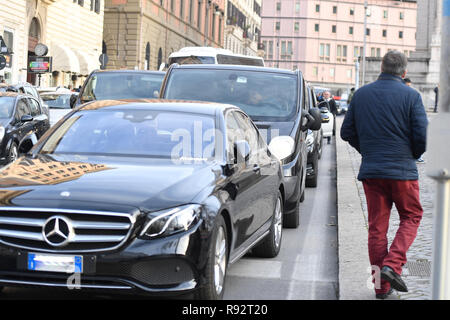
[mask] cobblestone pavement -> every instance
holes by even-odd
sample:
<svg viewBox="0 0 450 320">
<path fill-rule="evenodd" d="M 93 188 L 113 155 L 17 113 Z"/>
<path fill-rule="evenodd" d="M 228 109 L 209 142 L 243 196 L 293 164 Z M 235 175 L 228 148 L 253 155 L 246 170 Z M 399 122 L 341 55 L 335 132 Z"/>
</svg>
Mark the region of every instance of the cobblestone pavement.
<svg viewBox="0 0 450 320">
<path fill-rule="evenodd" d="M 417 164 L 419 173 L 419 182 L 421 203 L 424 211 L 422 220 L 415 240 L 407 254 L 407 262 L 403 268 L 402 276 L 408 287 L 409 292 L 405 293 L 396 292 L 398 299 L 420 300 L 431 299 L 431 269 L 432 247 L 433 202 L 435 201 L 436 182 L 426 175 L 426 166 L 427 154 L 425 153 L 423 157 L 425 164 Z M 388 233 L 389 245 L 394 238 L 399 225 L 398 213 L 394 205 L 390 219 L 390 225 Z M 361 155 L 347 143 L 347 147 L 352 158 L 353 170 L 356 178 L 359 171 L 361 160 Z M 367 206 L 362 183 L 358 181 L 358 188 L 367 226 Z"/>
</svg>

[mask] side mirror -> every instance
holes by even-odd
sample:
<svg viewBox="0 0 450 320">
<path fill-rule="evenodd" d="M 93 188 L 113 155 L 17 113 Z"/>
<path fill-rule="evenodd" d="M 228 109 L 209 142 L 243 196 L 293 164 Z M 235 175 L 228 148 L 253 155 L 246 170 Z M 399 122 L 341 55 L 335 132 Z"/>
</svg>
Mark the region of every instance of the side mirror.
<svg viewBox="0 0 450 320">
<path fill-rule="evenodd" d="M 243 140 L 239 140 L 235 142 L 234 147 L 234 154 L 235 160 L 234 158 L 235 163 L 247 162 L 249 159 L 251 150 L 249 145 L 247 141 Z"/>
<path fill-rule="evenodd" d="M 161 71 L 165 71 L 163 70 L 167 67 L 166 63 L 163 62 L 163 64 L 162 62 L 158 70 Z"/>
<path fill-rule="evenodd" d="M 159 98 L 159 91 L 155 90 L 154 92 L 153 90 L 153 97 L 155 98 Z"/>
<path fill-rule="evenodd" d="M 73 108 L 74 108 L 77 98 L 77 95 L 76 94 L 72 94 L 70 97 L 70 107 Z"/>
<path fill-rule="evenodd" d="M 22 123 L 27 122 L 33 121 L 33 117 L 30 115 L 24 115 L 21 117 L 21 121 Z"/>
<path fill-rule="evenodd" d="M 322 119 L 320 111 L 318 108 L 310 108 L 308 112 L 305 116 L 302 125 L 301 130 L 304 132 L 308 130 L 308 129 L 313 130 L 319 130 L 321 127 Z"/>
</svg>

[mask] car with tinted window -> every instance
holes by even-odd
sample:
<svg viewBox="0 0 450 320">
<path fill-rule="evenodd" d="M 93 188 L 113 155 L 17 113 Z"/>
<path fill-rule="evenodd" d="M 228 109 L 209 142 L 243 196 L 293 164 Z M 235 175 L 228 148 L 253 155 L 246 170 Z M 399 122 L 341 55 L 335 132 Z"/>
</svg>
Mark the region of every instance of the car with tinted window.
<svg viewBox="0 0 450 320">
<path fill-rule="evenodd" d="M 306 186 L 309 187 L 317 187 L 319 165 L 319 161 L 322 155 L 323 141 L 323 129 L 321 128 L 318 130 L 308 130 L 308 134 L 306 140 L 308 151 L 307 161 Z M 317 104 L 316 97 L 312 88 L 307 84 L 307 89 L 309 93 L 307 98 L 311 108 L 316 108 Z"/>
<path fill-rule="evenodd" d="M 267 142 L 272 153 L 279 158 L 283 166 L 286 196 L 285 201 L 284 226 L 294 228 L 299 225 L 300 204 L 304 199 L 307 162 L 307 153 L 306 138 L 308 129 L 320 130 L 320 116 L 318 110 L 311 109 L 305 97 L 306 83 L 300 70 L 293 71 L 271 68 L 235 65 L 183 65 L 173 64 L 168 70 L 161 88 L 160 98 L 167 99 L 181 99 L 199 101 L 208 101 L 235 105 L 244 111 L 254 122 Z"/>
<path fill-rule="evenodd" d="M 41 136 L 43 136 L 50 126 L 48 117 L 42 109 L 40 102 L 32 96 L 13 92 L 0 92 L 0 164 L 4 165 L 15 160 L 18 156 L 20 152 L 19 146 L 28 147 L 34 145 Z"/>
<path fill-rule="evenodd" d="M 147 100 L 98 101 L 87 103 L 73 111 L 49 130 L 29 152 L 0 173 L 0 286 L 57 287 L 68 288 L 68 279 L 77 277 L 77 287 L 81 289 L 96 289 L 110 293 L 117 292 L 143 293 L 165 295 L 188 293 L 199 299 L 219 299 L 223 297 L 227 268 L 251 249 L 253 255 L 270 258 L 278 255 L 282 239 L 283 200 L 285 193 L 281 164 L 271 153 L 256 127 L 247 115 L 235 106 L 209 103 Z"/>
<path fill-rule="evenodd" d="M 88 76 L 78 94 L 73 94 L 71 100 L 71 107 L 77 106 L 83 103 L 98 100 L 136 99 L 145 99 L 143 98 L 153 99 L 158 97 L 161 84 L 166 72 L 158 71 L 136 70 L 95 70 Z"/>
<path fill-rule="evenodd" d="M 31 84 L 27 82 L 20 82 L 9 86 L 12 88 L 17 92 L 19 93 L 28 94 L 32 96 L 37 100 L 38 100 L 40 104 L 42 109 L 47 116 L 50 117 L 49 111 L 47 107 L 43 102 L 38 91 L 36 87 Z"/>
</svg>

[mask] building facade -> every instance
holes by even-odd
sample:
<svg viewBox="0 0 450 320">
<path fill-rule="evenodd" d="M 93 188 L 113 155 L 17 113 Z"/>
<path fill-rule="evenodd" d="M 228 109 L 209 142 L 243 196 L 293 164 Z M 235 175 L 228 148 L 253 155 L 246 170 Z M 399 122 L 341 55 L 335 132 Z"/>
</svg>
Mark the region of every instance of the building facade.
<svg viewBox="0 0 450 320">
<path fill-rule="evenodd" d="M 107 69 L 134 69 L 157 70 L 162 63 L 167 63 L 169 54 L 187 46 L 202 46 L 223 47 L 223 38 L 225 14 L 224 0 L 106 0 L 105 5 L 104 36 L 104 51 L 108 57 Z"/>
<path fill-rule="evenodd" d="M 411 79 L 413 87 L 417 89 L 422 95 L 422 99 L 424 104 L 427 109 L 434 109 L 436 97 L 434 89 L 438 85 L 440 77 L 441 43 L 442 1 L 434 0 L 418 0 L 417 3 L 418 8 L 417 25 L 420 26 L 417 30 L 416 50 L 408 57 L 407 77 Z M 367 65 L 366 83 L 373 81 L 378 76 L 381 63 L 381 58 L 370 58 Z"/>
<path fill-rule="evenodd" d="M 337 1 L 333 0 L 265 0 L 262 9 L 262 42 L 265 48 L 265 57 L 266 65 L 289 69 L 300 69 L 311 83 L 336 89 L 347 90 L 355 85 L 356 78 L 356 62 L 363 53 L 364 32 L 366 35 L 366 57 L 382 57 L 388 50 L 397 49 L 409 55 L 415 49 L 417 4 L 415 0 L 398 1 L 394 0 L 368 0 L 367 19 L 367 27 L 364 31 L 364 0 Z"/>
<path fill-rule="evenodd" d="M 102 51 L 103 13 L 103 0 L 8 0 L 3 2 L 0 14 L 0 31 L 8 47 L 8 58 L 10 62 L 9 66 L 0 72 L 8 83 L 22 82 L 26 81 L 36 85 L 40 82 L 41 86 L 79 86 L 91 71 L 99 67 L 98 59 Z M 35 55 L 34 49 L 37 43 L 42 43 L 48 47 L 47 56 L 52 57 L 52 72 L 43 74 L 40 78 L 35 74 L 28 72 L 29 58 Z"/>
<path fill-rule="evenodd" d="M 226 0 L 226 16 L 225 37 L 225 41 L 224 45 L 225 49 L 231 50 L 233 53 L 256 56 L 261 56 L 264 54 L 260 47 L 261 27 L 262 23 L 261 14 L 262 0 Z"/>
</svg>

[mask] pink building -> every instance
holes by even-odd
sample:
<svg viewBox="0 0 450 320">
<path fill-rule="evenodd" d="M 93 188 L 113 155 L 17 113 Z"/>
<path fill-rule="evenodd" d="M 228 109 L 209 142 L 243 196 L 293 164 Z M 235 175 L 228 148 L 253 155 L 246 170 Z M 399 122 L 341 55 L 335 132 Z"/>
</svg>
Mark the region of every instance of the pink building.
<svg viewBox="0 0 450 320">
<path fill-rule="evenodd" d="M 355 63 L 363 53 L 364 21 L 364 0 L 335 1 L 331 0 L 264 0 L 262 8 L 262 42 L 265 47 L 265 61 L 267 66 L 302 70 L 307 80 L 312 83 L 337 89 L 347 89 L 355 85 L 356 71 Z M 366 57 L 382 57 L 387 51 L 395 49 L 404 52 L 409 56 L 410 52 L 415 50 L 417 4 L 415 0 L 368 0 L 367 20 Z"/>
</svg>

